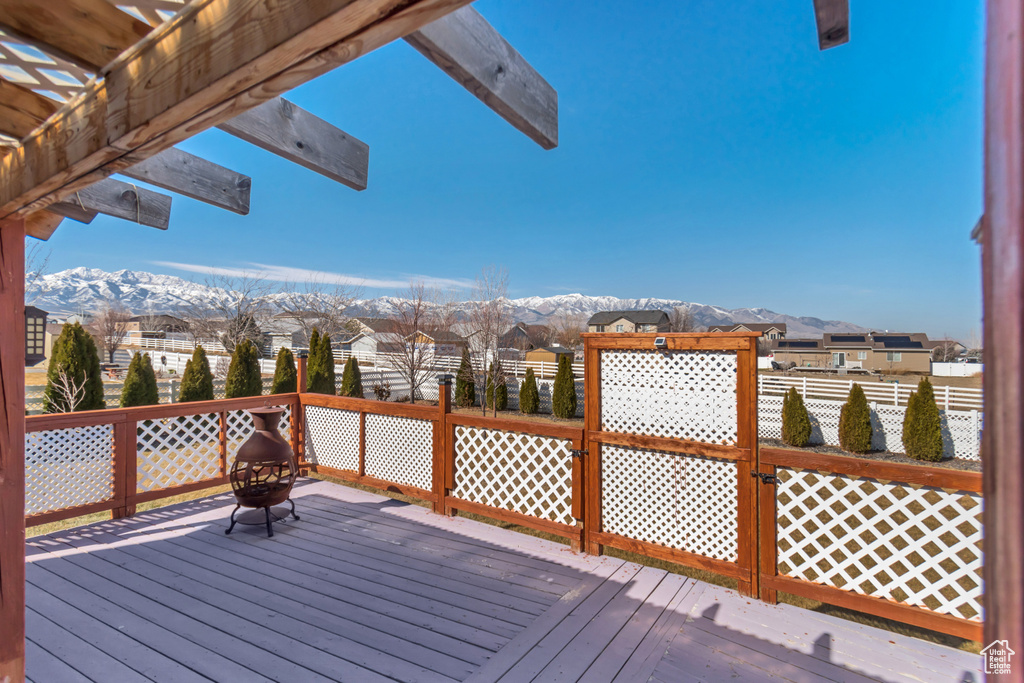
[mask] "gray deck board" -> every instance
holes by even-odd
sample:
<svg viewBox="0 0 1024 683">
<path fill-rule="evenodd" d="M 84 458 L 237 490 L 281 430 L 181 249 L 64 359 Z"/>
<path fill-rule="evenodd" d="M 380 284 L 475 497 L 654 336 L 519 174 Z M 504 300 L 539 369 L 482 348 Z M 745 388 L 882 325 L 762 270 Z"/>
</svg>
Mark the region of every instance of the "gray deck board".
<svg viewBox="0 0 1024 683">
<path fill-rule="evenodd" d="M 294 496 L 301 519 L 276 526 L 274 539 L 258 527 L 238 527 L 229 537 L 223 533 L 233 502 L 230 495 L 220 495 L 30 539 L 27 545 L 27 680 L 46 682 L 155 680 L 163 682 L 234 681 L 546 681 L 753 681 L 981 681 L 980 657 L 785 605 L 772 606 L 674 574 L 610 557 L 585 556 L 559 544 L 460 517 L 451 518 L 367 492 L 329 483 L 306 481 L 296 487 Z"/>
</svg>

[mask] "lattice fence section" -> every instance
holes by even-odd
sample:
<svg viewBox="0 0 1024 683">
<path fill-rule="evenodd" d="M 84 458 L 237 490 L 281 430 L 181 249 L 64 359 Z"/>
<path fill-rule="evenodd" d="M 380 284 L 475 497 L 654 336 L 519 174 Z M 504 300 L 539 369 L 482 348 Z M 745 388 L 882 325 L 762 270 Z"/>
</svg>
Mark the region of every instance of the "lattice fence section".
<svg viewBox="0 0 1024 683">
<path fill-rule="evenodd" d="M 971 460 L 980 460 L 981 431 L 983 422 L 982 415 L 979 411 L 940 410 L 945 456 Z M 903 453 L 902 430 L 907 407 L 870 403 L 873 429 L 872 449 Z M 839 445 L 838 426 L 843 401 L 811 399 L 805 401 L 812 425 L 811 444 Z M 758 400 L 758 429 L 760 438 L 780 439 L 782 423 L 782 396 L 761 396 Z"/>
<path fill-rule="evenodd" d="M 601 354 L 601 412 L 604 431 L 629 433 L 681 439 L 726 445 L 735 444 L 737 436 L 737 356 L 735 352 L 711 351 L 603 350 Z"/>
<path fill-rule="evenodd" d="M 114 496 L 113 461 L 113 427 L 109 425 L 92 426 L 25 433 L 26 516 L 109 500 Z"/>
<path fill-rule="evenodd" d="M 306 445 L 305 457 L 308 461 L 321 466 L 358 472 L 359 464 L 360 421 L 358 412 L 317 406 L 305 406 Z"/>
<path fill-rule="evenodd" d="M 433 454 L 433 426 L 432 421 L 384 415 L 368 414 L 365 419 L 365 469 L 366 475 L 387 481 L 414 486 L 428 490 L 432 490 Z"/>
<path fill-rule="evenodd" d="M 137 435 L 137 491 L 144 492 L 211 479 L 220 475 L 220 456 L 219 451 L 220 433 L 219 414 L 209 413 L 143 421 L 138 424 Z"/>
<path fill-rule="evenodd" d="M 462 499 L 569 525 L 574 524 L 572 513 L 572 470 L 571 441 L 516 432 L 455 426 L 455 461 L 456 485 L 454 495 Z"/>
<path fill-rule="evenodd" d="M 777 496 L 778 573 L 866 595 L 884 598 L 975 621 L 981 620 L 982 502 L 980 494 L 950 491 L 936 488 L 779 467 Z"/>
<path fill-rule="evenodd" d="M 251 414 L 245 409 L 227 412 L 227 444 L 228 464 L 229 468 L 233 462 L 239 447 L 253 434 L 253 423 Z M 278 406 L 284 408 L 284 412 L 278 422 L 278 431 L 291 447 L 291 406 Z"/>
<path fill-rule="evenodd" d="M 662 545 L 721 560 L 737 562 L 737 472 L 735 463 L 712 458 L 606 445 L 602 445 L 602 522 L 604 531 Z"/>
</svg>

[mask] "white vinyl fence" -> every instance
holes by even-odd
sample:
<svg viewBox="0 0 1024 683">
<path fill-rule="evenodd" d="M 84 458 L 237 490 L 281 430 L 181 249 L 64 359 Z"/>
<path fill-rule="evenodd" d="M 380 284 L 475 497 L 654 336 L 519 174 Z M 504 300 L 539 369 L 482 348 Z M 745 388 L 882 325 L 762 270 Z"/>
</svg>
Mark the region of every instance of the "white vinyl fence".
<svg viewBox="0 0 1024 683">
<path fill-rule="evenodd" d="M 982 412 L 975 410 L 940 410 L 945 456 L 970 460 L 979 460 L 982 423 Z M 870 402 L 872 427 L 872 449 L 903 453 L 902 430 L 906 407 Z M 840 411 L 845 401 L 804 399 L 812 425 L 811 444 L 822 444 L 839 446 L 838 428 Z M 759 396 L 758 429 L 760 438 L 781 439 L 783 396 Z"/>
<path fill-rule="evenodd" d="M 905 406 L 911 393 L 917 390 L 917 383 L 893 383 L 850 380 L 837 380 L 802 377 L 786 377 L 758 375 L 758 394 L 764 396 L 783 396 L 790 387 L 795 387 L 805 400 L 812 399 L 834 399 L 845 401 L 854 384 L 859 384 L 863 390 L 868 401 L 893 406 Z M 983 406 L 983 389 L 959 387 L 937 386 L 934 389 L 936 402 L 941 409 L 981 410 Z"/>
<path fill-rule="evenodd" d="M 968 377 L 982 374 L 984 368 L 983 364 L 977 363 L 947 363 L 931 362 L 931 375 L 939 377 Z"/>
</svg>

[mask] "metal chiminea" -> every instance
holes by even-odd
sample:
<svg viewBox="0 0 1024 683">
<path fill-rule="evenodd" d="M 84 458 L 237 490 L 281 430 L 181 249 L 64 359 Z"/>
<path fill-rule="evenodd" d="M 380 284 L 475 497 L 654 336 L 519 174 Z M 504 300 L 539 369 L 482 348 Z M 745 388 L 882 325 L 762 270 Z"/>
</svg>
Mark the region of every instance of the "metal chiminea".
<svg viewBox="0 0 1024 683">
<path fill-rule="evenodd" d="M 283 510 L 272 510 L 273 506 L 290 503 L 290 515 L 298 520 L 290 494 L 297 471 L 293 451 L 276 428 L 284 409 L 279 407 L 263 407 L 249 410 L 254 422 L 255 432 L 239 449 L 229 474 L 229 479 L 237 501 L 236 507 L 231 516 L 230 527 L 224 532 L 229 535 L 236 523 L 249 524 L 266 524 L 268 536 L 273 536 L 272 522 L 286 517 L 289 513 Z M 235 516 L 240 507 L 254 508 L 252 512 Z M 265 511 L 262 516 L 258 511 L 261 507 Z"/>
</svg>

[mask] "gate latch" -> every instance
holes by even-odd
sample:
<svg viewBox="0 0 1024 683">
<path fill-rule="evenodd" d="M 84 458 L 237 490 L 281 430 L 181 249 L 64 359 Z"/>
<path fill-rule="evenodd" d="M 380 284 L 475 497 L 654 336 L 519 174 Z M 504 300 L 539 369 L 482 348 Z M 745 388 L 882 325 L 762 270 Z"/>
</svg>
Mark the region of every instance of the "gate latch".
<svg viewBox="0 0 1024 683">
<path fill-rule="evenodd" d="M 583 456 L 588 454 L 588 450 L 584 449 L 571 449 L 570 452 L 573 458 L 577 458 L 581 460 L 583 459 Z"/>
<path fill-rule="evenodd" d="M 778 477 L 772 474 L 760 472 L 751 472 L 751 476 L 754 477 L 760 478 L 761 482 L 765 484 L 776 484 L 780 483 Z"/>
</svg>

